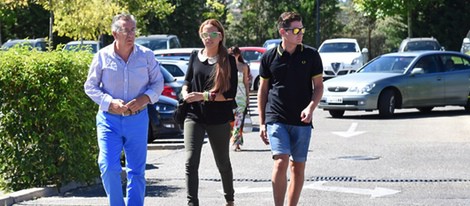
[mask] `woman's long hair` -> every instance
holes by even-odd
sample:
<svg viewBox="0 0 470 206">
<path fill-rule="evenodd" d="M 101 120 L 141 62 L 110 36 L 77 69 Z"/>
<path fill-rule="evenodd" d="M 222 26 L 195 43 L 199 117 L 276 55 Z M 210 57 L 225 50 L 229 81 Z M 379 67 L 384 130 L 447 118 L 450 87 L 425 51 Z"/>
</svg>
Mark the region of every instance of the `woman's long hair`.
<svg viewBox="0 0 470 206">
<path fill-rule="evenodd" d="M 212 82 L 213 80 L 213 88 L 210 90 L 222 93 L 228 91 L 230 88 L 230 83 L 231 73 L 230 62 L 229 62 L 227 49 L 224 44 L 225 40 L 225 34 L 224 29 L 222 25 L 218 20 L 214 19 L 208 19 L 201 24 L 199 29 L 199 33 L 201 33 L 204 26 L 207 25 L 211 25 L 217 28 L 218 32 L 220 32 L 222 36 L 222 41 L 219 42 L 218 49 L 218 59 L 216 67 L 215 72 L 212 72 L 211 77 Z"/>
</svg>

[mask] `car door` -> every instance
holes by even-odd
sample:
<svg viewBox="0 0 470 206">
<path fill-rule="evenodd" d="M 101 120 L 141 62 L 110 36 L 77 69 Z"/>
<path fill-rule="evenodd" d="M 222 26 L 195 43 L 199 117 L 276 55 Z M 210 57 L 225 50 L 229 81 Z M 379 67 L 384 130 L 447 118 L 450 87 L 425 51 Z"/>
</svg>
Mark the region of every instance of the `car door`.
<svg viewBox="0 0 470 206">
<path fill-rule="evenodd" d="M 414 74 L 410 74 L 407 91 L 407 97 L 404 101 L 404 106 L 409 107 L 421 107 L 443 105 L 445 104 L 445 100 L 444 93 L 445 89 L 443 75 L 444 74 L 441 70 L 440 64 L 438 60 L 436 55 L 429 55 L 425 56 L 422 56 L 413 67 L 413 70 L 418 68 L 422 69 L 421 72 Z"/>
<path fill-rule="evenodd" d="M 470 60 L 462 57 L 458 55 L 445 55 L 440 57 L 441 61 L 444 62 L 445 74 L 445 101 L 447 105 L 465 105 L 467 101 L 470 91 Z"/>
</svg>

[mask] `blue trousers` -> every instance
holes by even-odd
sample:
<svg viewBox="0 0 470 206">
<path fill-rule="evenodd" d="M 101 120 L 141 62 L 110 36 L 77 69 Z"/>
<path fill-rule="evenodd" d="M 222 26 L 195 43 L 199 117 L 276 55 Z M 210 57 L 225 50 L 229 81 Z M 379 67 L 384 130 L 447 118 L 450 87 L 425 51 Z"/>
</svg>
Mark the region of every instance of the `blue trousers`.
<svg viewBox="0 0 470 206">
<path fill-rule="evenodd" d="M 145 171 L 147 151 L 148 127 L 149 118 L 146 109 L 138 114 L 130 116 L 122 116 L 99 111 L 96 117 L 98 142 L 99 149 L 98 164 L 100 169 L 102 182 L 108 198 L 110 206 L 143 206 L 144 202 L 146 182 L 145 177 Z M 124 149 L 126 160 L 127 186 L 127 198 L 125 204 L 122 190 L 120 157 L 123 149 Z"/>
</svg>

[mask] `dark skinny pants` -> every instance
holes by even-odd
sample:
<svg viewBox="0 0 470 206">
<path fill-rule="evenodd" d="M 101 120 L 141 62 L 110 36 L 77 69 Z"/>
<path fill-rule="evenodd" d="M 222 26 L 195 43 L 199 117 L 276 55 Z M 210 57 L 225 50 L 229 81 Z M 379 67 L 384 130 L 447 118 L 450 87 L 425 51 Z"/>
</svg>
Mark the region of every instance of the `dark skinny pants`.
<svg viewBox="0 0 470 206">
<path fill-rule="evenodd" d="M 234 201 L 233 174 L 229 154 L 229 144 L 231 132 L 230 131 L 230 125 L 228 122 L 223 124 L 213 125 L 198 123 L 190 119 L 186 119 L 184 125 L 184 138 L 186 154 L 186 161 L 185 165 L 187 194 L 188 205 L 195 206 L 199 206 L 198 193 L 198 189 L 199 181 L 198 170 L 200 162 L 200 158 L 205 134 L 207 132 L 212 151 L 220 174 L 223 186 L 225 201 Z"/>
</svg>

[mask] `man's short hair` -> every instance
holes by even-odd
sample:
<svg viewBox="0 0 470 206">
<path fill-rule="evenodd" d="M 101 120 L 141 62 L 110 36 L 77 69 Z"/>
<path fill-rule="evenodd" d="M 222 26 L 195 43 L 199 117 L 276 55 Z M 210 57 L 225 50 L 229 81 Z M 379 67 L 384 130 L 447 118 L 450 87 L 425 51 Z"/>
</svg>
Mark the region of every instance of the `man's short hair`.
<svg viewBox="0 0 470 206">
<path fill-rule="evenodd" d="M 120 14 L 119 14 L 113 17 L 113 19 L 112 23 L 111 28 L 113 32 L 117 32 L 120 28 L 121 29 L 119 24 L 117 23 L 119 20 L 130 21 L 134 21 L 132 22 L 136 23 L 136 21 L 133 15 L 124 13 Z"/>
<path fill-rule="evenodd" d="M 283 12 L 278 19 L 277 25 L 278 29 L 285 28 L 289 28 L 291 23 L 291 22 L 298 21 L 302 21 L 302 18 L 299 13 L 293 12 Z"/>
</svg>

